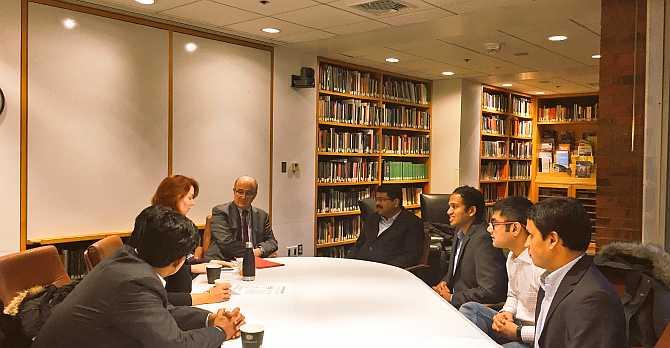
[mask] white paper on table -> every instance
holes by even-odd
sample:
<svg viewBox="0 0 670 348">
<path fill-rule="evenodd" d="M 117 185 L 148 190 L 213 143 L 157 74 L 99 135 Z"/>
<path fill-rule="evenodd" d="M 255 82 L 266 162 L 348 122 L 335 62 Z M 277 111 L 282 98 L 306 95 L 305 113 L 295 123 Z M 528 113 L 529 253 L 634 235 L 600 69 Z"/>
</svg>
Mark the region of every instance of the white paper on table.
<svg viewBox="0 0 670 348">
<path fill-rule="evenodd" d="M 242 295 L 277 295 L 284 294 L 286 290 L 286 285 L 277 283 L 248 282 L 239 282 L 232 285 L 231 287 L 233 294 Z"/>
</svg>

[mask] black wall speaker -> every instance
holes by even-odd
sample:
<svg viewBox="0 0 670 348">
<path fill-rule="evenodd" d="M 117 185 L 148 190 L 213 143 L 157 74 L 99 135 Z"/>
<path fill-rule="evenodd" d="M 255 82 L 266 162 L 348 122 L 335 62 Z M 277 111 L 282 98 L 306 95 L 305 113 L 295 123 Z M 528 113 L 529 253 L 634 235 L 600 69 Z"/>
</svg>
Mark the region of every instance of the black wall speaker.
<svg viewBox="0 0 670 348">
<path fill-rule="evenodd" d="M 295 88 L 315 88 L 314 73 L 314 69 L 307 67 L 302 67 L 299 75 L 291 75 L 291 86 Z"/>
</svg>

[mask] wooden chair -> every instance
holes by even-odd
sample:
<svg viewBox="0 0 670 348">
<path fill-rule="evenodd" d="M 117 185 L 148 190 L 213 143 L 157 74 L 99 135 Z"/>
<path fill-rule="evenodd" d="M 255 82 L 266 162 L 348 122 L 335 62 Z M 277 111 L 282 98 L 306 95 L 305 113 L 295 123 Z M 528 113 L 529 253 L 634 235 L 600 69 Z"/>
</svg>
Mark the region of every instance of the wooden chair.
<svg viewBox="0 0 670 348">
<path fill-rule="evenodd" d="M 84 251 L 84 259 L 88 272 L 92 269 L 99 263 L 104 259 L 110 256 L 123 247 L 123 242 L 119 236 L 108 236 L 94 243 L 90 246 Z"/>
<path fill-rule="evenodd" d="M 48 285 L 53 284 L 57 286 L 62 286 L 68 284 L 71 280 L 64 268 L 57 250 L 53 245 L 35 248 L 25 251 L 7 255 L 0 257 L 0 300 L 3 304 L 7 304 L 20 292 L 38 285 Z"/>
<path fill-rule="evenodd" d="M 198 257 L 204 257 L 206 254 L 208 249 L 211 242 L 211 224 L 212 216 L 208 215 L 206 218 L 205 226 L 204 227 L 202 239 L 201 243 L 202 253 L 200 256 L 196 255 Z"/>
</svg>

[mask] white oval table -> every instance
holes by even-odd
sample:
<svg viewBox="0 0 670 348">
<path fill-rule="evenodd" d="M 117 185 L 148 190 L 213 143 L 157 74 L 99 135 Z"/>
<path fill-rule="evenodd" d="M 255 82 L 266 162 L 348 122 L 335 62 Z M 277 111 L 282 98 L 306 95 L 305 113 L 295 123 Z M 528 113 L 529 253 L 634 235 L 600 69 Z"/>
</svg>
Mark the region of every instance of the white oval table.
<svg viewBox="0 0 670 348">
<path fill-rule="evenodd" d="M 220 308 L 230 308 L 239 307 L 249 323 L 259 323 L 265 326 L 264 348 L 313 347 L 440 347 L 447 348 L 500 347 L 466 319 L 454 308 L 414 275 L 400 268 L 372 262 L 346 259 L 307 257 L 269 259 L 286 264 L 283 266 L 257 270 L 255 285 L 285 285 L 284 294 L 269 295 L 233 294 L 228 302 L 197 306 L 214 312 Z M 209 288 L 205 275 L 200 275 L 193 280 L 193 292 L 202 292 Z M 222 277 L 234 283 L 244 283 L 238 274 L 223 272 Z M 241 347 L 240 339 L 224 342 L 223 347 Z"/>
</svg>

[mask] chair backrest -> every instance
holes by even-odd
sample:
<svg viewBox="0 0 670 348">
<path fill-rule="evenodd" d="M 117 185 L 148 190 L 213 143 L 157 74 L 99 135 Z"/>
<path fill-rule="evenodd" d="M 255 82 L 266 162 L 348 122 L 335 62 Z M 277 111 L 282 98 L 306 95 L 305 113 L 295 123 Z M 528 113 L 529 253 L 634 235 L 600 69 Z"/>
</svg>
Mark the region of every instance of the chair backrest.
<svg viewBox="0 0 670 348">
<path fill-rule="evenodd" d="M 208 249 L 211 242 L 211 223 L 212 217 L 213 216 L 209 215 L 206 217 L 206 221 L 203 233 L 202 240 L 202 250 L 203 256 L 206 255 Z"/>
<path fill-rule="evenodd" d="M 419 260 L 419 264 L 426 265 L 428 264 L 429 254 L 430 256 L 430 251 L 431 237 L 428 229 L 424 228 L 423 231 L 423 239 L 421 252 Z"/>
<path fill-rule="evenodd" d="M 95 267 L 99 263 L 104 259 L 110 256 L 123 247 L 123 242 L 119 236 L 108 236 L 94 243 L 90 246 L 84 251 L 84 259 L 86 266 L 89 271 Z"/>
<path fill-rule="evenodd" d="M 424 222 L 436 223 L 449 224 L 449 218 L 447 214 L 447 211 L 449 207 L 449 200 L 450 194 L 421 194 L 420 198 L 420 202 L 422 218 Z"/>
<path fill-rule="evenodd" d="M 367 198 L 363 199 L 358 202 L 359 208 L 361 212 L 361 216 L 363 219 L 372 214 L 376 212 L 376 203 L 374 199 L 372 198 Z"/>
<path fill-rule="evenodd" d="M 0 301 L 4 304 L 8 303 L 20 292 L 38 285 L 46 285 L 53 284 L 57 286 L 62 286 L 67 284 L 71 281 L 63 266 L 57 250 L 53 245 L 36 248 L 21 252 L 11 254 L 0 257 Z"/>
</svg>

